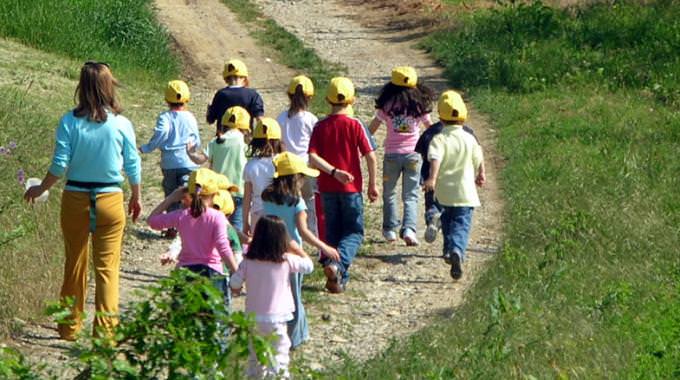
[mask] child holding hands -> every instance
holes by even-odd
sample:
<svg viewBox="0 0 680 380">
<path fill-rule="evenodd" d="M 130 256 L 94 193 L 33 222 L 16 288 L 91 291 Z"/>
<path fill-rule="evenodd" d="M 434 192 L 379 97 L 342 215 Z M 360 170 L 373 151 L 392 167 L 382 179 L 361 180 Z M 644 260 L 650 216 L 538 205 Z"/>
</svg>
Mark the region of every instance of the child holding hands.
<svg viewBox="0 0 680 380">
<path fill-rule="evenodd" d="M 444 125 L 442 132 L 432 139 L 428 152 L 428 159 L 431 165 L 429 177 L 422 186 L 425 191 L 434 191 L 434 196 L 443 209 L 441 217 L 442 230 L 444 237 L 443 257 L 446 263 L 451 265 L 450 274 L 455 281 L 462 277 L 462 265 L 468 243 L 473 211 L 480 203 L 475 185 L 482 186 L 485 181 L 485 174 L 482 149 L 474 136 L 463 129 L 463 123 L 467 118 L 467 110 L 461 96 L 454 91 L 446 91 L 441 95 L 438 105 L 440 119 Z"/>
<path fill-rule="evenodd" d="M 287 324 L 293 317 L 296 307 L 291 291 L 290 276 L 294 274 L 304 274 L 311 273 L 313 269 L 313 262 L 301 248 L 291 241 L 288 235 L 285 222 L 276 216 L 265 215 L 258 220 L 253 235 L 253 239 L 246 257 L 230 280 L 230 286 L 234 293 L 239 293 L 244 283 L 248 288 L 245 311 L 254 313 L 259 335 L 274 335 L 276 340 L 274 347 L 276 352 L 272 365 L 266 368 L 259 364 L 255 352 L 251 350 L 247 375 L 256 378 L 277 378 L 277 376 L 288 378 L 289 351 L 291 343 L 287 331 Z"/>
</svg>

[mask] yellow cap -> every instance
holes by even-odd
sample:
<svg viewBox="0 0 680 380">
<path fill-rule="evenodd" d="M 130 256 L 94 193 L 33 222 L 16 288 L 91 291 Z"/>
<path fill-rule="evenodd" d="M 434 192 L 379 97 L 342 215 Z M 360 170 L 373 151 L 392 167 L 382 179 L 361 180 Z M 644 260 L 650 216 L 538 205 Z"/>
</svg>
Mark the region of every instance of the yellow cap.
<svg viewBox="0 0 680 380">
<path fill-rule="evenodd" d="M 178 80 L 169 81 L 165 90 L 165 100 L 169 103 L 188 103 L 190 99 L 190 93 L 188 85 L 184 81 Z"/>
<path fill-rule="evenodd" d="M 440 119 L 446 121 L 456 121 L 463 122 L 467 120 L 468 112 L 464 102 L 460 94 L 450 89 L 442 94 L 438 102 L 438 111 Z"/>
<path fill-rule="evenodd" d="M 250 130 L 251 117 L 247 110 L 239 106 L 235 106 L 227 109 L 223 116 L 221 120 L 221 125 L 230 128 L 235 128 L 243 130 Z"/>
<path fill-rule="evenodd" d="M 288 90 L 288 94 L 292 95 L 295 94 L 297 86 L 302 86 L 302 91 L 305 96 L 314 96 L 314 87 L 311 79 L 303 75 L 300 75 L 293 78 L 290 83 Z"/>
<path fill-rule="evenodd" d="M 239 190 L 238 186 L 231 184 L 225 175 L 216 173 L 208 168 L 200 168 L 195 171 L 191 172 L 188 184 L 188 191 L 193 194 L 195 194 L 197 190 L 197 185 L 200 186 L 200 194 L 205 195 L 215 194 L 220 190 L 226 190 L 234 192 L 240 191 Z"/>
<path fill-rule="evenodd" d="M 308 166 L 304 159 L 291 152 L 284 152 L 275 156 L 272 161 L 275 168 L 275 171 L 273 177 L 276 178 L 287 175 L 302 174 L 311 177 L 318 177 L 320 173 L 319 170 L 313 169 Z"/>
<path fill-rule="evenodd" d="M 219 190 L 215 195 L 213 199 L 213 204 L 219 207 L 220 211 L 221 211 L 226 215 L 230 215 L 234 212 L 235 208 L 234 202 L 231 194 L 227 191 L 223 190 Z"/>
<path fill-rule="evenodd" d="M 243 61 L 236 59 L 232 59 L 227 61 L 224 66 L 223 77 L 226 78 L 230 76 L 248 77 L 248 71 L 247 67 Z"/>
<path fill-rule="evenodd" d="M 418 77 L 416 71 L 413 67 L 407 66 L 400 66 L 402 67 L 397 67 L 392 70 L 391 83 L 398 86 L 411 88 L 415 88 L 417 84 Z"/>
<path fill-rule="evenodd" d="M 281 139 L 281 128 L 277 121 L 274 119 L 266 117 L 258 119 L 253 133 L 253 138 L 262 138 L 272 140 L 277 139 Z"/>
<path fill-rule="evenodd" d="M 336 77 L 330 80 L 330 84 L 328 87 L 326 98 L 331 104 L 349 104 L 353 103 L 355 96 L 355 89 L 353 84 L 350 79 L 343 77 Z"/>
</svg>

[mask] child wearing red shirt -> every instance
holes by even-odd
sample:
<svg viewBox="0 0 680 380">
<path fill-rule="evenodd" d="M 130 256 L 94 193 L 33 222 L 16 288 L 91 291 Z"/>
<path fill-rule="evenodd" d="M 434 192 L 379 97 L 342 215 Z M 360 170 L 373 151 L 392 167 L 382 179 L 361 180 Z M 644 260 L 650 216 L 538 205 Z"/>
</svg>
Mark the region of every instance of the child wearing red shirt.
<svg viewBox="0 0 680 380">
<path fill-rule="evenodd" d="M 321 171 L 318 181 L 319 190 L 321 194 L 326 224 L 326 242 L 331 246 L 336 248 L 340 255 L 340 261 L 335 261 L 325 257 L 321 260 L 327 280 L 326 287 L 331 293 L 342 293 L 349 279 L 349 268 L 361 245 L 364 237 L 363 216 L 362 178 L 360 161 L 363 155 L 367 163 L 369 176 L 368 195 L 370 201 L 374 202 L 378 196 L 376 184 L 376 156 L 365 128 L 359 120 L 351 117 L 351 105 L 354 101 L 355 95 L 354 86 L 348 78 L 336 77 L 331 80 L 326 99 L 332 108 L 330 115 L 317 123 L 312 133 L 309 148 L 309 162 Z"/>
</svg>

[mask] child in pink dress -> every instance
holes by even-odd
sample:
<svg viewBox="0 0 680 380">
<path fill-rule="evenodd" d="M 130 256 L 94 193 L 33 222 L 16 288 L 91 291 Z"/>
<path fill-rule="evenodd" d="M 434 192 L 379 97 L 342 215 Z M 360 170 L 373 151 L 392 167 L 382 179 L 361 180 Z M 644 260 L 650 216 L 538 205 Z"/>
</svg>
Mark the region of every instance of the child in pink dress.
<svg viewBox="0 0 680 380">
<path fill-rule="evenodd" d="M 308 255 L 289 238 L 284 220 L 274 216 L 266 215 L 259 219 L 254 230 L 253 239 L 246 257 L 230 280 L 230 286 L 233 292 L 238 294 L 245 283 L 248 289 L 245 311 L 255 314 L 258 333 L 265 336 L 274 335 L 276 340 L 274 344 L 275 355 L 270 366 L 266 367 L 259 364 L 255 352 L 251 349 L 247 374 L 250 377 L 261 378 L 278 377 L 288 378 L 289 351 L 291 343 L 287 331 L 287 322 L 293 319 L 295 308 L 289 277 L 293 273 L 307 274 L 312 272 L 313 264 Z"/>
</svg>

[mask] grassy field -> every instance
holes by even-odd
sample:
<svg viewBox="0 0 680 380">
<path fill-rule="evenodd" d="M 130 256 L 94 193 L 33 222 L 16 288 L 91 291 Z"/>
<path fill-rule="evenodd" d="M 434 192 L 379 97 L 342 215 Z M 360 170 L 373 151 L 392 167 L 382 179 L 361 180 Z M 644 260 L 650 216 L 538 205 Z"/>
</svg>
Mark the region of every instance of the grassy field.
<svg viewBox="0 0 680 380">
<path fill-rule="evenodd" d="M 74 105 L 73 98 L 82 60 L 93 59 L 110 62 L 114 72 L 123 84 L 120 92 L 126 115 L 137 127 L 138 135 L 148 136 L 158 112 L 162 109 L 162 79 L 177 73 L 179 66 L 177 58 L 169 53 L 168 38 L 152 18 L 148 1 L 63 1 L 49 2 L 0 1 L 0 35 L 23 43 L 0 39 L 0 90 L 4 93 L 0 100 L 0 161 L 0 179 L 0 240 L 0 305 L 0 336 L 6 336 L 21 324 L 21 320 L 40 318 L 47 300 L 54 300 L 58 295 L 62 275 L 63 255 L 59 218 L 60 186 L 55 186 L 47 203 L 29 207 L 22 202 L 23 187 L 18 178 L 20 170 L 28 177 L 43 177 L 50 161 L 56 127 L 59 118 Z M 101 20 L 96 28 L 92 20 Z M 109 17 L 117 13 L 121 17 Z"/>
<path fill-rule="evenodd" d="M 680 192 L 680 165 L 675 157 L 680 149 L 680 122 L 678 106 L 678 54 L 667 54 L 680 45 L 677 1 L 657 1 L 644 6 L 625 2 L 567 11 L 544 8 L 540 4 L 504 7 L 475 13 L 458 23 L 457 28 L 436 33 L 424 44 L 447 69 L 452 84 L 465 88 L 478 109 L 490 115 L 500 132 L 499 148 L 506 161 L 503 176 L 508 214 L 503 252 L 467 296 L 467 301 L 452 318 L 441 321 L 365 364 L 348 363 L 338 377 L 355 378 L 656 378 L 663 379 L 680 377 Z"/>
</svg>

